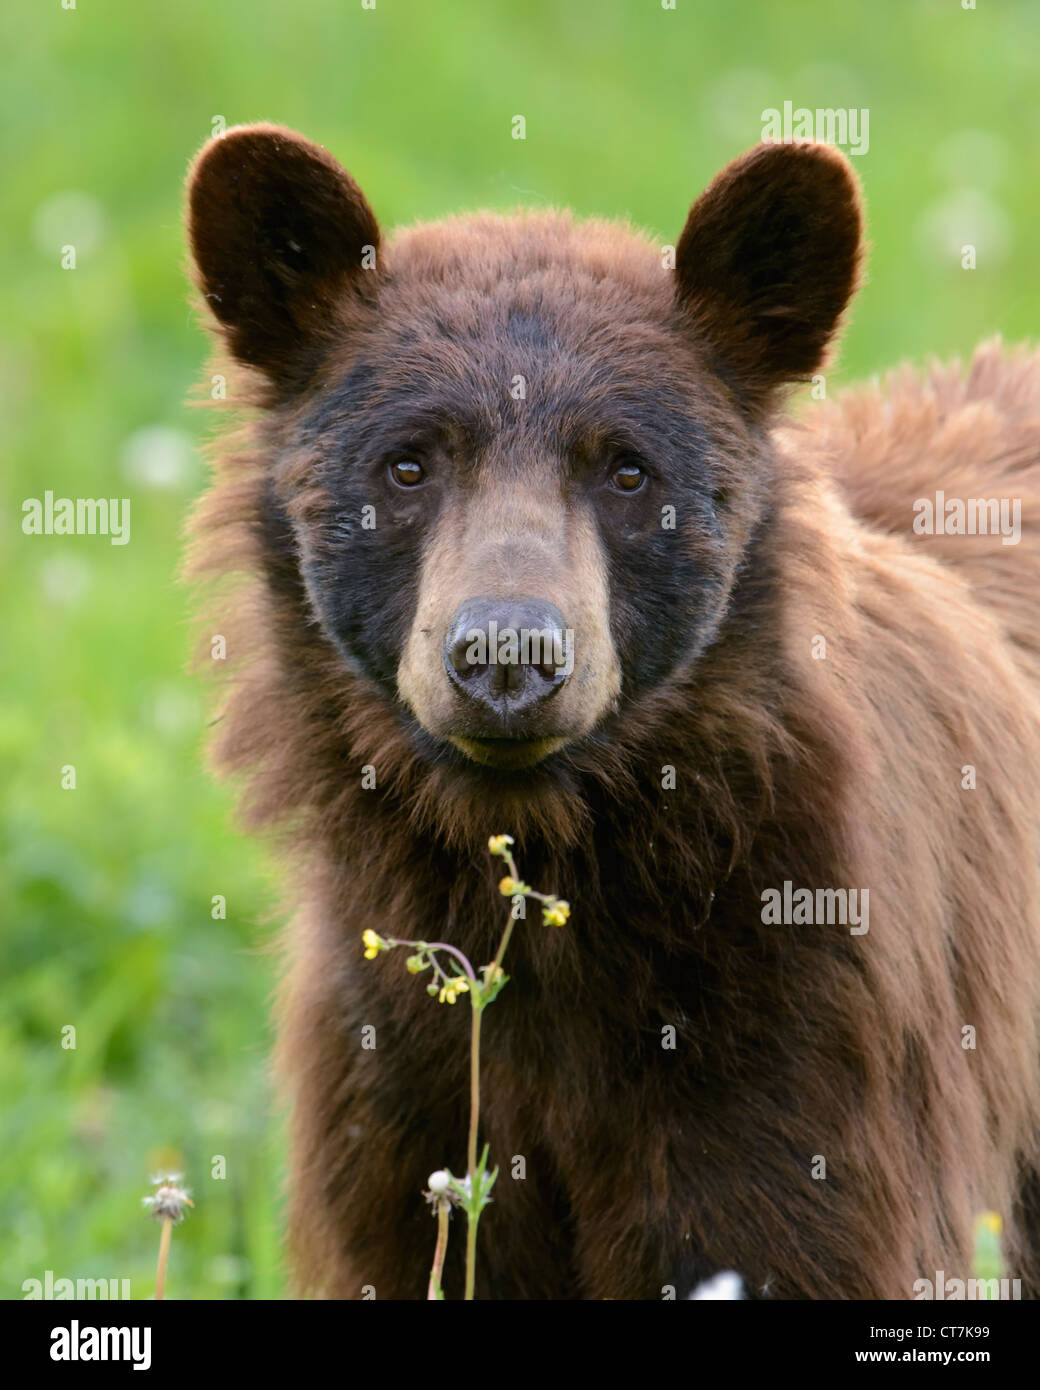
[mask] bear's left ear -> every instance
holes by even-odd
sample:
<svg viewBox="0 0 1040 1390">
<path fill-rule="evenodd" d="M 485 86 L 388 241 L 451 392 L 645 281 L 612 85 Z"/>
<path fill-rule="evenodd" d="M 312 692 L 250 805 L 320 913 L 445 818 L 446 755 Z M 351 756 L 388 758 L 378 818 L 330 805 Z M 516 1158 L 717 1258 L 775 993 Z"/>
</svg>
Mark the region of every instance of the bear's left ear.
<svg viewBox="0 0 1040 1390">
<path fill-rule="evenodd" d="M 195 161 L 188 180 L 188 235 L 201 289 L 233 352 L 240 361 L 259 368 L 281 388 L 300 383 L 320 356 L 323 339 L 333 329 L 373 268 L 380 238 L 377 222 L 357 184 L 325 150 L 283 127 L 269 125 L 235 127 L 209 143 Z"/>
<path fill-rule="evenodd" d="M 752 410 L 762 409 L 777 386 L 811 375 L 823 362 L 826 348 L 858 281 L 862 228 L 858 185 L 846 158 L 824 144 L 761 144 L 727 166 L 693 205 L 676 248 L 677 291 L 715 368 Z"/>
</svg>

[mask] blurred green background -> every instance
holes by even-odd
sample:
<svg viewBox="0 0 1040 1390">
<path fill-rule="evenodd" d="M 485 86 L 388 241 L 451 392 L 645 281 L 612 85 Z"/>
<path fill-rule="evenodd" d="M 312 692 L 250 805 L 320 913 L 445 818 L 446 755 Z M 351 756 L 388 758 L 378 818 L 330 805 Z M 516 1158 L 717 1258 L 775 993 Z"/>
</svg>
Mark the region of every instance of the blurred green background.
<svg viewBox="0 0 1040 1390">
<path fill-rule="evenodd" d="M 208 345 L 191 311 L 182 268 L 181 195 L 187 162 L 217 121 L 280 120 L 328 146 L 357 177 L 385 226 L 480 206 L 565 203 L 584 214 L 624 215 L 674 242 L 693 196 L 725 161 L 758 139 L 766 106 L 869 108 L 870 151 L 855 161 L 866 187 L 872 251 L 869 274 L 829 388 L 908 358 L 967 353 L 981 336 L 1026 337 L 1036 324 L 1035 244 L 1040 215 L 1035 57 L 1040 9 L 1034 2 L 937 0 L 863 4 L 678 2 L 674 12 L 654 0 L 381 0 L 369 11 L 357 0 L 143 4 L 9 0 L 2 18 L 4 165 L 0 398 L 5 460 L 0 533 L 0 757 L 3 766 L 0 1021 L 0 1297 L 20 1297 L 25 1278 L 131 1277 L 134 1298 L 151 1295 L 157 1234 L 140 1209 L 150 1173 L 175 1161 L 195 1194 L 196 1209 L 174 1238 L 169 1297 L 278 1297 L 286 1288 L 280 1253 L 282 1136 L 267 1077 L 276 866 L 233 829 L 230 790 L 214 785 L 201 767 L 207 694 L 186 671 L 188 598 L 174 580 L 185 513 L 205 478 L 197 447 L 210 422 L 184 402 L 202 375 Z M 22 535 L 21 501 L 49 490 L 70 497 L 130 496 L 132 540 Z M 978 269 L 961 269 L 960 247 L 977 246 Z M 227 920 L 212 920 L 212 895 L 226 895 Z M 511 139 L 513 115 L 526 116 L 527 140 Z M 77 789 L 61 789 L 64 764 L 76 765 Z M 62 1050 L 61 1028 L 77 1027 L 77 1049 Z M 227 1179 L 210 1177 L 216 1154 L 227 1157 Z M 76 269 L 61 268 L 65 245 L 76 246 Z"/>
</svg>

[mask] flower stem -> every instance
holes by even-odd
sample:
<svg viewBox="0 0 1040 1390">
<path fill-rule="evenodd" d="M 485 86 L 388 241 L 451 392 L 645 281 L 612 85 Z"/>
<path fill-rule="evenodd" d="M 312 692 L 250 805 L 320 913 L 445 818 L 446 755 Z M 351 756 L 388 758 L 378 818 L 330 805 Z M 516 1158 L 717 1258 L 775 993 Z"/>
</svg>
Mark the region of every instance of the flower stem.
<svg viewBox="0 0 1040 1390">
<path fill-rule="evenodd" d="M 474 1007 L 472 1011 L 471 1038 L 470 1103 L 470 1120 L 467 1153 L 468 1174 L 473 1175 L 476 1169 L 480 1097 L 479 1063 L 482 1008 Z"/>
<path fill-rule="evenodd" d="M 477 1218 L 471 1215 L 468 1220 L 467 1231 L 466 1258 L 466 1279 L 464 1299 L 472 1302 L 474 1298 L 476 1251 Z"/>
<path fill-rule="evenodd" d="M 487 972 L 487 980 L 493 980 L 500 966 L 509 942 L 514 923 L 512 911 L 510 911 L 508 922 L 493 961 Z"/>
<path fill-rule="evenodd" d="M 389 945 L 397 947 L 416 947 L 425 952 L 445 951 L 459 961 L 468 979 L 476 982 L 476 974 L 470 961 L 462 951 L 448 943 L 440 942 L 427 942 L 403 938 L 387 937 L 386 941 Z"/>
<path fill-rule="evenodd" d="M 475 1208 L 477 1176 L 477 1149 L 480 1101 L 480 1042 L 482 1007 L 475 1002 L 472 1009 L 470 1088 L 470 1120 L 467 1150 L 467 1166 L 470 1183 L 470 1195 L 475 1207 L 468 1214 L 467 1227 L 465 1300 L 472 1301 L 474 1297 L 476 1250 L 476 1238 L 478 1214 Z"/>
<path fill-rule="evenodd" d="M 438 1223 L 437 1239 L 428 1289 L 427 1300 L 437 1301 L 442 1295 L 443 1268 L 448 1243 L 450 1202 L 443 1198 L 439 1200 L 437 1209 Z"/>
<path fill-rule="evenodd" d="M 162 1222 L 156 1281 L 155 1301 L 163 1300 L 164 1295 L 167 1264 L 170 1248 L 173 1223 L 171 1218 L 165 1217 Z"/>
</svg>

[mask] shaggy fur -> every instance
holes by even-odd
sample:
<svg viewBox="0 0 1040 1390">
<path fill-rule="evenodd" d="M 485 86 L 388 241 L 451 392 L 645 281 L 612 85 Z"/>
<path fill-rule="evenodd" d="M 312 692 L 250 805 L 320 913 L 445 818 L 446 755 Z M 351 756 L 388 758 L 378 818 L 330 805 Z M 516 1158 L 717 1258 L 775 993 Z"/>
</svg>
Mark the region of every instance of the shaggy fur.
<svg viewBox="0 0 1040 1390">
<path fill-rule="evenodd" d="M 915 1279 L 971 1274 L 972 1218 L 986 1207 L 1005 1213 L 1009 1273 L 1040 1294 L 1040 731 L 1040 542 L 1040 358 L 985 346 L 968 368 L 909 374 L 781 421 L 779 387 L 816 369 L 857 277 L 859 200 L 843 159 L 811 145 L 757 149 L 729 168 L 694 207 L 669 272 L 656 245 L 626 228 L 546 213 L 477 217 L 399 232 L 385 247 L 359 190 L 328 156 L 283 130 L 235 131 L 204 150 L 192 174 L 189 228 L 201 286 L 238 360 L 227 371 L 235 404 L 255 407 L 239 433 L 220 440 L 215 481 L 193 519 L 192 573 L 238 577 L 211 605 L 208 630 L 228 636 L 228 689 L 215 743 L 220 768 L 242 775 L 247 824 L 281 830 L 298 909 L 289 933 L 278 1052 L 292 1100 L 291 1249 L 300 1289 L 337 1297 L 423 1297 L 435 1231 L 420 1191 L 432 1169 L 465 1170 L 469 1009 L 438 1007 L 394 957 L 361 961 L 361 930 L 453 941 L 477 963 L 489 961 L 505 917 L 486 837 L 511 832 L 525 879 L 572 902 L 566 928 L 525 924 L 510 945 L 510 984 L 485 1017 L 482 1134 L 502 1172 L 480 1230 L 478 1297 L 654 1299 L 730 1267 L 757 1293 L 812 1298 L 910 1298 Z M 619 685 L 587 730 L 522 772 L 477 765 L 432 728 L 435 678 L 406 705 L 398 690 L 417 610 L 432 587 L 461 602 L 454 568 L 488 530 L 503 544 L 501 497 L 513 498 L 523 577 L 545 569 L 547 597 L 593 608 L 601 579 Z M 913 535 L 913 501 L 941 487 L 951 496 L 1022 498 L 1023 539 Z M 764 925 L 761 893 L 784 885 L 870 889 L 870 928 Z M 373 483 L 401 416 L 459 471 L 420 511 Z M 608 455 L 616 436 L 654 468 L 650 501 L 591 495 L 570 459 Z M 448 1296 L 460 1292 L 461 1230 L 449 1253 Z M 372 499 L 381 523 L 364 535 L 353 518 Z M 678 533 L 661 533 L 660 504 L 679 504 Z M 364 245 L 379 248 L 376 272 L 354 272 Z M 532 384 L 523 407 L 508 395 L 515 372 Z"/>
</svg>

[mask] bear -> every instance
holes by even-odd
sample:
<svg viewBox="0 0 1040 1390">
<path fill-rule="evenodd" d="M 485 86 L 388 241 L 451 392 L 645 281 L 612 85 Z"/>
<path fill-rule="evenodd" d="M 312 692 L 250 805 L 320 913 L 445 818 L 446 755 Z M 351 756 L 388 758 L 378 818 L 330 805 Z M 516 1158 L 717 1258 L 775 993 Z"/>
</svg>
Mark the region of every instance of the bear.
<svg viewBox="0 0 1040 1390">
<path fill-rule="evenodd" d="M 188 173 L 187 239 L 238 425 L 216 442 L 213 482 L 192 516 L 188 571 L 215 584 L 207 630 L 227 637 L 213 759 L 239 782 L 244 825 L 277 837 L 292 887 L 275 1059 L 291 1113 L 288 1240 L 296 1292 L 333 1299 L 426 1297 L 436 1228 L 422 1190 L 431 1171 L 465 1172 L 470 1010 L 441 1008 L 395 959 L 363 960 L 363 932 L 453 943 L 479 965 L 491 961 L 506 909 L 488 836 L 509 833 L 523 879 L 571 904 L 566 925 L 517 924 L 505 988 L 483 1020 L 481 1138 L 502 1170 L 478 1232 L 477 1298 L 679 1299 L 719 1271 L 736 1271 L 751 1298 L 912 1299 L 935 1275 L 970 1277 L 974 1219 L 986 1209 L 1003 1216 L 1006 1267 L 1028 1298 L 1040 1291 L 1040 544 L 1029 528 L 1040 502 L 1040 357 L 990 341 L 968 364 L 910 370 L 792 411 L 789 396 L 828 364 L 863 265 L 859 181 L 837 149 L 809 142 L 762 144 L 734 159 L 695 200 L 673 247 L 622 223 L 542 209 L 473 214 L 384 234 L 357 183 L 325 149 L 278 125 L 236 127 L 203 147 Z M 493 658 L 472 641 L 516 629 L 548 632 L 552 645 Z M 462 1294 L 461 1238 L 452 1238 L 443 1273 L 445 1296 Z M 993 521 L 990 500 L 1027 519 L 1016 538 Z M 976 526 L 958 525 L 943 498 L 973 502 Z"/>
</svg>

